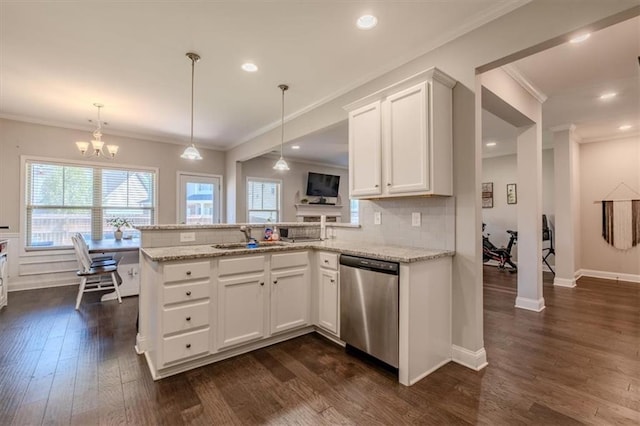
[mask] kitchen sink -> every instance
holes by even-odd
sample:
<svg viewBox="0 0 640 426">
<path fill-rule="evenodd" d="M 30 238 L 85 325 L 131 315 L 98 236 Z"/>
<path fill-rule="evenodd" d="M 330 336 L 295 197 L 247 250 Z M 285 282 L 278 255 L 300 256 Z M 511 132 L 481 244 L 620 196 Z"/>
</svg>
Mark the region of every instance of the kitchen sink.
<svg viewBox="0 0 640 426">
<path fill-rule="evenodd" d="M 213 248 L 227 250 L 239 250 L 255 248 L 266 248 L 270 247 L 283 246 L 288 244 L 283 242 L 260 241 L 257 243 L 257 247 L 249 247 L 247 243 L 226 243 L 216 244 L 212 245 Z"/>
</svg>

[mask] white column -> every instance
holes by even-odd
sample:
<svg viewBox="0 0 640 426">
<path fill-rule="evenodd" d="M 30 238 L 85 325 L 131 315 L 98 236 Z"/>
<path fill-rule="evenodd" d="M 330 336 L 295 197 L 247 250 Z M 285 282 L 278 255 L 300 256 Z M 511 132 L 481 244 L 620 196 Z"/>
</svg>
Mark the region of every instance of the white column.
<svg viewBox="0 0 640 426">
<path fill-rule="evenodd" d="M 542 280 L 542 182 L 542 154 L 541 131 L 541 123 L 537 122 L 531 126 L 519 128 L 520 133 L 517 139 L 517 163 L 518 171 L 517 187 L 518 250 L 518 290 L 515 307 L 540 312 L 545 308 L 543 295 Z"/>
<path fill-rule="evenodd" d="M 555 273 L 554 286 L 576 287 L 576 247 L 575 240 L 580 236 L 576 229 L 579 213 L 577 202 L 577 166 L 576 162 L 578 149 L 574 125 L 566 125 L 552 128 L 554 145 L 554 164 L 555 196 L 554 202 L 555 216 L 554 242 L 555 248 Z"/>
</svg>

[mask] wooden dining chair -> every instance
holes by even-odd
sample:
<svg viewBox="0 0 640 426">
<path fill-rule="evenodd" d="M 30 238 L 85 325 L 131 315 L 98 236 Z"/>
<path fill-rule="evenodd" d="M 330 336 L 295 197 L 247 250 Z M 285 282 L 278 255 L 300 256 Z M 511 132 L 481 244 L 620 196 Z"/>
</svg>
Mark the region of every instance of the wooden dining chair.
<svg viewBox="0 0 640 426">
<path fill-rule="evenodd" d="M 117 273 L 117 261 L 107 259 L 94 261 L 89 254 L 88 247 L 82 235 L 77 234 L 72 236 L 72 240 L 79 267 L 77 274 L 81 279 L 80 285 L 76 301 L 75 309 L 78 310 L 84 293 L 88 292 L 110 290 L 115 290 L 119 304 L 122 303 L 119 288 L 120 279 Z M 110 279 L 108 282 L 103 279 L 108 276 Z"/>
</svg>

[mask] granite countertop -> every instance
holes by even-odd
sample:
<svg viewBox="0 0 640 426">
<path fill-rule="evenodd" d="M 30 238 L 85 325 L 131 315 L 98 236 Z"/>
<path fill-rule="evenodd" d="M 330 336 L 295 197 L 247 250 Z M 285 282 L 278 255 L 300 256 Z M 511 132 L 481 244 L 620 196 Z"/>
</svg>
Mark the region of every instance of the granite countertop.
<svg viewBox="0 0 640 426">
<path fill-rule="evenodd" d="M 309 249 L 317 249 L 351 255 L 405 263 L 409 263 L 440 258 L 454 255 L 455 251 L 443 250 L 435 250 L 419 248 L 380 245 L 336 240 L 288 243 L 281 242 L 277 245 L 268 245 L 256 248 L 239 248 L 233 249 L 217 248 L 213 245 L 199 245 L 152 248 L 141 248 L 141 253 L 151 261 L 169 261 L 241 255 L 256 253 L 262 253 Z"/>
<path fill-rule="evenodd" d="M 273 223 L 241 223 L 219 224 L 213 224 L 199 225 L 195 224 L 191 225 L 183 224 L 172 224 L 142 225 L 133 227 L 138 230 L 145 231 L 183 230 L 188 230 L 192 229 L 196 230 L 211 229 L 234 229 L 244 225 L 254 228 L 263 228 L 268 226 L 289 227 L 320 227 L 320 222 L 277 222 Z M 328 222 L 325 226 L 345 228 L 358 228 L 361 226 L 356 224 L 337 222 Z"/>
</svg>

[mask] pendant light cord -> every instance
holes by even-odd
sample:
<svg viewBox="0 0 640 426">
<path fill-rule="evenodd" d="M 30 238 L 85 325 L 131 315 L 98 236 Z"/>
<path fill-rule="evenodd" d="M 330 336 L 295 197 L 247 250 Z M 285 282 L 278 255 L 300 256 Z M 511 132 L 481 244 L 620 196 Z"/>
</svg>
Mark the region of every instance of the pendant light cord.
<svg viewBox="0 0 640 426">
<path fill-rule="evenodd" d="M 193 57 L 191 57 L 192 64 L 191 93 L 191 115 L 190 132 L 191 132 L 190 136 L 190 140 L 192 147 L 193 145 L 193 133 L 194 111 L 194 85 L 195 67 L 195 63 L 196 59 Z"/>
</svg>

